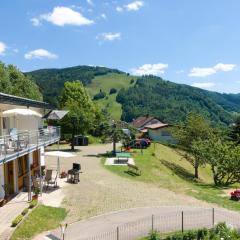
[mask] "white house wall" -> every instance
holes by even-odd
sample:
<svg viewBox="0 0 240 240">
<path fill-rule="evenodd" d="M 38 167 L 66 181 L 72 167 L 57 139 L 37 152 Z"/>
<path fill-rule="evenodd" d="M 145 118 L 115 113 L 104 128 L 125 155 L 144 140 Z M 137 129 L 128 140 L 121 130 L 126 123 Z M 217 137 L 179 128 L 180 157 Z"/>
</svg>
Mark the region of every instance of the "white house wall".
<svg viewBox="0 0 240 240">
<path fill-rule="evenodd" d="M 174 140 L 170 134 L 168 135 L 162 133 L 165 132 L 166 134 L 167 130 L 165 129 L 166 130 L 160 129 L 149 129 L 148 132 L 150 139 L 154 140 L 152 141 L 167 142 L 173 142 Z"/>
</svg>

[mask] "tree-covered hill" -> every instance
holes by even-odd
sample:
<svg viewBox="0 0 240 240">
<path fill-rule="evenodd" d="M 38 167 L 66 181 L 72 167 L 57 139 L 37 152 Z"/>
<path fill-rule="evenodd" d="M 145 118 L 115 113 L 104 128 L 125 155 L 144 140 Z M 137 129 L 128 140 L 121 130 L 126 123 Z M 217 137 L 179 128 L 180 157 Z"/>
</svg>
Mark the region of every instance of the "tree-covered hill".
<svg viewBox="0 0 240 240">
<path fill-rule="evenodd" d="M 26 73 L 27 76 L 31 76 L 39 86 L 45 100 L 57 106 L 58 102 L 58 97 L 63 88 L 64 82 L 79 80 L 84 84 L 92 98 L 96 99 L 95 102 L 107 113 L 114 119 L 119 119 L 120 117 L 124 120 L 129 121 L 141 115 L 146 114 L 157 116 L 160 120 L 172 123 L 184 121 L 187 113 L 191 111 L 199 113 L 216 124 L 230 124 L 233 112 L 240 112 L 240 94 L 223 94 L 204 90 L 186 85 L 173 83 L 154 76 L 147 76 L 141 77 L 136 81 L 137 78 L 121 71 L 102 67 L 82 66 L 73 67 L 60 69 L 44 69 Z"/>
<path fill-rule="evenodd" d="M 230 111 L 240 111 L 240 99 L 239 95 L 230 95 L 211 92 L 196 88 L 187 85 L 172 83 L 174 82 L 165 81 L 161 78 L 153 76 L 145 76 L 137 79 L 135 86 L 126 90 L 122 89 L 117 96 L 117 100 L 122 106 L 123 112 L 122 119 L 126 121 L 130 121 L 138 116 L 148 114 L 156 117 L 165 122 L 174 123 L 184 121 L 188 112 L 195 112 L 200 114 L 207 119 L 209 119 L 212 123 L 220 125 L 223 124 L 228 124 L 231 122 L 232 118 Z"/>
<path fill-rule="evenodd" d="M 39 88 L 36 84 L 31 78 L 26 76 L 14 66 L 12 65 L 6 65 L 0 62 L 0 92 L 26 98 L 37 100 L 42 100 L 42 95 L 39 90 Z"/>
<path fill-rule="evenodd" d="M 26 73 L 25 74 L 33 78 L 39 86 L 41 91 L 43 94 L 44 100 L 50 103 L 55 106 L 59 103 L 57 98 L 63 88 L 65 81 L 74 81 L 78 80 L 82 82 L 85 86 L 91 83 L 93 78 L 97 76 L 105 75 L 109 73 L 123 73 L 118 70 L 101 67 L 95 66 L 97 67 L 91 66 L 77 66 L 73 67 L 58 69 L 42 69 Z"/>
</svg>

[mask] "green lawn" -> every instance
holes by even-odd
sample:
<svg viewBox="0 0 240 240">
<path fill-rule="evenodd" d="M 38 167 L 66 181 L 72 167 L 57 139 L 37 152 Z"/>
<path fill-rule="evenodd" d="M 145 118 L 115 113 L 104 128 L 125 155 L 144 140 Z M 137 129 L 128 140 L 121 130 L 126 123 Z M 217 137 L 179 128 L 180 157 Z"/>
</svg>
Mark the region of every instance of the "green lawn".
<svg viewBox="0 0 240 240">
<path fill-rule="evenodd" d="M 117 120 L 120 119 L 122 113 L 122 109 L 121 104 L 117 103 L 116 100 L 117 93 L 109 95 L 109 92 L 111 88 L 116 88 L 118 91 L 123 88 L 129 88 L 129 87 L 134 85 L 134 83 L 130 83 L 132 79 L 136 80 L 136 77 L 130 76 L 126 74 L 120 74 L 112 73 L 107 75 L 99 76 L 95 77 L 92 81 L 92 83 L 87 86 L 87 89 L 89 93 L 92 97 L 97 93 L 99 93 L 100 89 L 105 92 L 106 92 L 107 96 L 103 99 L 96 101 L 100 109 L 106 109 L 113 119 Z"/>
<path fill-rule="evenodd" d="M 132 176 L 127 171 L 127 167 L 123 166 L 103 166 L 107 169 L 123 177 L 140 181 L 153 183 L 160 187 L 166 188 L 178 193 L 181 193 L 193 196 L 198 199 L 217 204 L 222 207 L 234 210 L 240 210 L 240 203 L 229 200 L 229 196 L 227 196 L 226 192 L 230 192 L 230 189 L 224 188 L 218 188 L 213 185 L 212 177 L 210 168 L 207 166 L 199 169 L 200 180 L 196 181 L 194 178 L 194 171 L 192 165 L 187 160 L 183 158 L 180 151 L 160 144 L 153 145 L 146 150 L 143 150 L 143 154 L 138 150 L 134 150 L 133 156 L 136 164 L 142 171 L 142 176 Z M 102 163 L 105 162 L 103 158 Z"/>
<path fill-rule="evenodd" d="M 63 221 L 66 216 L 66 212 L 65 209 L 61 208 L 57 208 L 40 205 L 39 205 L 31 212 L 20 226 L 16 229 L 11 238 L 11 240 L 18 240 L 23 239 L 25 240 L 30 239 L 39 233 L 52 229 L 57 228 L 62 221 Z"/>
</svg>

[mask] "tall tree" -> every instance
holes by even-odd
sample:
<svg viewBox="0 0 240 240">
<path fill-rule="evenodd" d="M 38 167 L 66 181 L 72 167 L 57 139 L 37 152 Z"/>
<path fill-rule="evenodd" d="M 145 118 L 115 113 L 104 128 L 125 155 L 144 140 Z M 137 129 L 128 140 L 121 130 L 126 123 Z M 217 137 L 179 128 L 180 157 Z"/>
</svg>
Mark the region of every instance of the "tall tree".
<svg viewBox="0 0 240 240">
<path fill-rule="evenodd" d="M 0 63 L 0 91 L 4 93 L 10 94 L 18 96 L 32 99 L 37 100 L 42 100 L 42 96 L 36 83 L 28 77 L 27 77 L 14 66 L 12 65 L 6 65 L 2 63 Z"/>
<path fill-rule="evenodd" d="M 240 114 L 236 114 L 234 117 L 234 123 L 231 125 L 230 130 L 229 136 L 230 140 L 234 142 L 237 146 L 238 145 L 240 144 Z"/>
<path fill-rule="evenodd" d="M 212 170 L 213 178 L 215 185 L 228 185 L 240 182 L 240 173 L 239 169 L 240 161 L 239 157 L 240 153 L 240 146 L 234 146 L 228 142 L 225 142 L 215 136 L 213 136 L 206 140 L 199 140 L 194 142 L 192 148 L 193 153 L 200 161 L 210 165 Z"/>
<path fill-rule="evenodd" d="M 75 134 L 78 133 L 83 134 L 94 128 L 96 122 L 99 117 L 99 113 L 83 85 L 80 81 L 75 81 L 73 82 L 65 82 L 63 91 L 59 99 L 60 108 L 69 110 L 69 113 L 65 116 L 61 122 L 62 127 L 64 132 L 68 132 L 66 133 L 72 132 L 72 141 Z M 72 143 L 72 147 L 74 147 L 73 142 Z"/>
<path fill-rule="evenodd" d="M 195 178 L 199 178 L 199 174 L 198 172 L 199 166 L 203 164 L 200 159 L 196 156 L 194 157 L 193 153 L 193 149 L 192 149 L 194 141 L 203 140 L 208 139 L 211 134 L 212 134 L 212 130 L 209 125 L 210 124 L 206 121 L 205 121 L 203 117 L 195 113 L 189 113 L 187 117 L 186 122 L 185 124 L 177 128 L 174 134 L 178 141 L 178 143 L 186 152 L 185 156 L 188 161 L 193 165 L 195 172 Z"/>
</svg>

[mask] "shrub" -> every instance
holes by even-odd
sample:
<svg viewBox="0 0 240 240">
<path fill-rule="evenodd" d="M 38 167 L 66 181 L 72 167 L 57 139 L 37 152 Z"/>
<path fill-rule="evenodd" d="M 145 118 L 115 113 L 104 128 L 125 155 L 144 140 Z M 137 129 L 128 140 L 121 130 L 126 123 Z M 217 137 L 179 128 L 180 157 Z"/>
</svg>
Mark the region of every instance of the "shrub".
<svg viewBox="0 0 240 240">
<path fill-rule="evenodd" d="M 31 209 L 35 207 L 36 205 L 37 207 L 38 201 L 36 200 L 32 200 L 29 205 L 30 210 Z"/>
<path fill-rule="evenodd" d="M 178 233 L 172 234 L 166 237 L 160 237 L 157 232 L 151 232 L 148 237 L 147 239 L 150 240 L 200 240 L 209 240 L 209 239 L 213 240 L 228 239 L 235 240 L 240 239 L 240 234 L 235 230 L 230 227 L 229 227 L 224 223 L 219 223 L 213 228 L 209 230 L 205 228 L 197 230 L 192 230 L 181 233 L 180 232 Z"/>
<path fill-rule="evenodd" d="M 111 88 L 109 92 L 110 95 L 113 94 L 117 93 L 117 89 L 115 88 Z"/>
<path fill-rule="evenodd" d="M 134 79 L 131 79 L 130 84 L 133 84 L 134 83 Z"/>
<path fill-rule="evenodd" d="M 27 214 L 29 209 L 27 208 L 26 208 L 22 211 L 21 215 L 22 213 L 23 216 Z"/>
<path fill-rule="evenodd" d="M 106 93 L 101 91 L 101 92 L 98 93 L 94 95 L 93 100 L 97 100 L 105 98 L 106 94 Z"/>
<path fill-rule="evenodd" d="M 22 221 L 23 217 L 22 215 L 18 215 L 12 222 L 12 225 L 10 226 L 15 227 L 16 226 Z"/>
<path fill-rule="evenodd" d="M 156 231 L 152 231 L 151 233 L 150 231 L 149 240 L 160 240 L 160 236 L 159 235 Z"/>
</svg>

